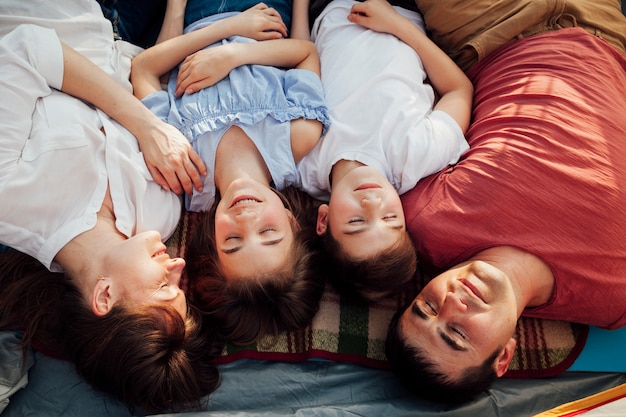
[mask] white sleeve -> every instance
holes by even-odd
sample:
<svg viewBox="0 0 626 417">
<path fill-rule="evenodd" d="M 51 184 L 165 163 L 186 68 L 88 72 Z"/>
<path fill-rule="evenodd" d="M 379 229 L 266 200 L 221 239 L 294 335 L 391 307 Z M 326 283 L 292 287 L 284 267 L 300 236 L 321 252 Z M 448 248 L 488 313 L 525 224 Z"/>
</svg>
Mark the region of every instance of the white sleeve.
<svg viewBox="0 0 626 417">
<path fill-rule="evenodd" d="M 467 141 L 457 122 L 449 115 L 443 111 L 435 110 L 406 133 L 408 137 L 405 141 L 400 142 L 401 145 L 396 148 L 391 162 L 403 167 L 401 179 L 395 178 L 399 194 L 404 193 L 415 186 L 420 179 L 440 171 L 451 164 L 455 164 L 459 159 L 469 148 Z"/>
<path fill-rule="evenodd" d="M 0 140 L 1 150 L 15 149 L 28 138 L 32 123 L 32 116 L 37 100 L 50 94 L 51 88 L 60 89 L 62 84 L 63 76 L 63 54 L 60 42 L 54 30 L 44 28 L 32 25 L 21 25 L 0 39 L 0 61 L 2 65 L 0 76 L 0 121 L 3 134 Z M 0 152 L 7 156 L 12 153 Z"/>
</svg>

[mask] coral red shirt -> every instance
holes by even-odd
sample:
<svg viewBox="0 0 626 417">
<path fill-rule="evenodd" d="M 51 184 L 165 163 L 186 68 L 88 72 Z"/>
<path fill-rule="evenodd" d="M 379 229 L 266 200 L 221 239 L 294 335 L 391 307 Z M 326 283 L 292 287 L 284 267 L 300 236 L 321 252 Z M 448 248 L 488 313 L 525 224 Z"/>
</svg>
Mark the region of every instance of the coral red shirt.
<svg viewBox="0 0 626 417">
<path fill-rule="evenodd" d="M 519 40 L 497 51 L 474 68 L 470 74 L 475 87 L 473 120 L 467 136 L 471 148 L 455 166 L 425 179 L 403 196 L 407 224 L 422 259 L 439 267 L 448 268 L 489 247 L 501 245 L 515 246 L 537 255 L 549 265 L 555 277 L 555 288 L 551 302 L 523 313 L 528 316 L 572 321 L 610 328 L 626 326 L 626 57 L 605 42 L 577 28 L 559 30 Z"/>
</svg>

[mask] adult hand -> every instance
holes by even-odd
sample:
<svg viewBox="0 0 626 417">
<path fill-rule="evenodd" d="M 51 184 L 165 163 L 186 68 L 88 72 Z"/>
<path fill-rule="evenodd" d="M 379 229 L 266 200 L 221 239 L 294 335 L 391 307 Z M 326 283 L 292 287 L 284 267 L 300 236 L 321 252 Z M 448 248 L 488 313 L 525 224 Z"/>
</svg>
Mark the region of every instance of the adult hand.
<svg viewBox="0 0 626 417">
<path fill-rule="evenodd" d="M 202 188 L 202 177 L 207 174 L 205 164 L 188 141 L 177 128 L 159 120 L 159 122 L 141 130 L 141 136 L 138 140 L 147 166 L 155 182 L 165 189 L 180 194 L 184 192 L 191 194 L 194 188 L 201 192 Z"/>
</svg>

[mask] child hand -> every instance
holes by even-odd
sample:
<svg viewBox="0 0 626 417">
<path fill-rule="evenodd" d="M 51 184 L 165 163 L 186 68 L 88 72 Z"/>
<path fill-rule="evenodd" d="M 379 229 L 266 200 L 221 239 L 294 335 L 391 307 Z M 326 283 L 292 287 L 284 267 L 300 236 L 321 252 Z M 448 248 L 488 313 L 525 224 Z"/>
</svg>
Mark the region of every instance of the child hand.
<svg viewBox="0 0 626 417">
<path fill-rule="evenodd" d="M 238 29 L 234 32 L 239 35 L 257 40 L 279 39 L 288 36 L 287 28 L 282 19 L 281 15 L 273 8 L 269 7 L 265 3 L 260 3 L 231 18 L 231 23 L 237 25 Z"/>
<path fill-rule="evenodd" d="M 176 96 L 180 96 L 184 94 L 192 94 L 202 89 L 213 85 L 225 77 L 238 65 L 235 60 L 235 56 L 237 52 L 238 44 L 226 44 L 205 49 L 188 56 L 180 66 L 177 79 L 176 92 Z"/>
<path fill-rule="evenodd" d="M 385 0 L 366 0 L 365 2 L 356 4 L 352 7 L 351 12 L 348 16 L 349 21 L 378 32 L 393 34 L 393 30 L 397 25 L 398 19 L 404 18 Z"/>
</svg>

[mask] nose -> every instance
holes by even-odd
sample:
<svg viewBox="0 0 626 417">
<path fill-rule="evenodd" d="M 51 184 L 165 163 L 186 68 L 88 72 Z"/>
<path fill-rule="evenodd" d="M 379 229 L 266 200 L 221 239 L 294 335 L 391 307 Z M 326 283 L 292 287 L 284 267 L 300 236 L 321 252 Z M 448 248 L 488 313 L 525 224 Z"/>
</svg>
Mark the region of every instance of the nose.
<svg viewBox="0 0 626 417">
<path fill-rule="evenodd" d="M 238 220 L 246 221 L 248 220 L 255 219 L 257 216 L 257 212 L 254 210 L 246 208 L 244 208 L 236 213 L 234 217 Z"/>
<path fill-rule="evenodd" d="M 467 304 L 465 304 L 461 298 L 457 293 L 453 292 L 448 292 L 439 312 L 439 316 L 444 318 L 451 317 L 457 314 L 467 312 L 468 308 Z"/>
<path fill-rule="evenodd" d="M 153 242 L 160 242 L 162 241 L 162 237 L 160 233 L 158 231 L 154 230 L 149 230 L 151 231 L 146 231 L 144 235 L 143 235 L 148 241 Z"/>
<path fill-rule="evenodd" d="M 381 197 L 373 195 L 369 195 L 364 197 L 363 197 L 361 201 L 361 205 L 362 207 L 371 209 L 379 207 L 381 205 L 382 199 Z"/>
<path fill-rule="evenodd" d="M 168 285 L 173 286 L 179 287 L 182 275 L 183 270 L 185 266 L 185 261 L 181 258 L 173 258 L 168 262 L 166 267 L 168 271 L 167 275 Z"/>
</svg>

